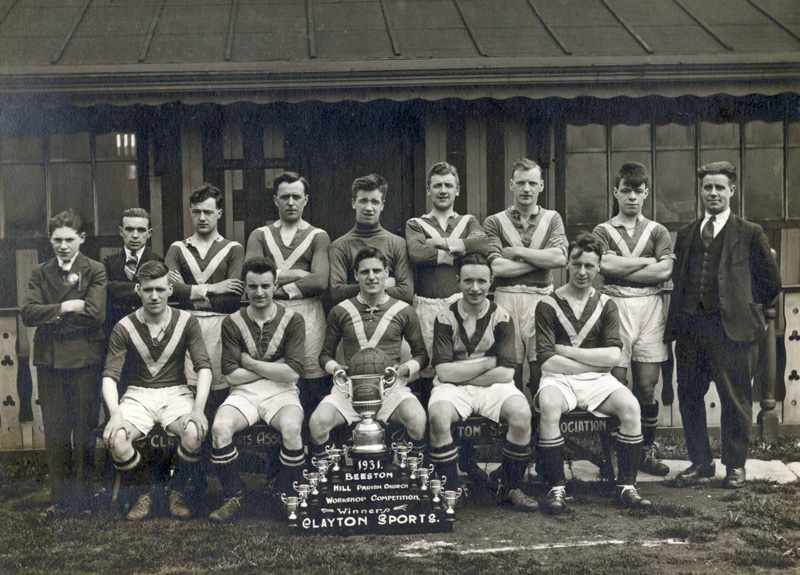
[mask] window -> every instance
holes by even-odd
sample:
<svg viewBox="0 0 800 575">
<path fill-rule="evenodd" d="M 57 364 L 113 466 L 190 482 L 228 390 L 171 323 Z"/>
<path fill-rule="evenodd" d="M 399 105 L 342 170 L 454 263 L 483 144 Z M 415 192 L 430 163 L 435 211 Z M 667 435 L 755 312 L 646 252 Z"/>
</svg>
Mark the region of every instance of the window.
<svg viewBox="0 0 800 575">
<path fill-rule="evenodd" d="M 36 136 L 24 135 L 12 135 L 3 138 L 0 147 L 0 187 L 2 191 L 3 215 L 2 227 L 3 237 L 46 237 L 47 205 L 42 139 Z"/>
<path fill-rule="evenodd" d="M 695 146 L 695 125 L 666 124 L 655 127 L 655 180 L 654 184 L 655 196 L 655 219 L 662 223 L 677 223 L 693 221 L 696 217 L 697 209 L 697 192 Z"/>
<path fill-rule="evenodd" d="M 595 224 L 607 219 L 608 206 L 606 142 L 606 127 L 599 124 L 591 124 L 584 126 L 566 125 L 566 146 L 567 150 L 566 165 L 566 217 L 568 225 Z"/>
</svg>

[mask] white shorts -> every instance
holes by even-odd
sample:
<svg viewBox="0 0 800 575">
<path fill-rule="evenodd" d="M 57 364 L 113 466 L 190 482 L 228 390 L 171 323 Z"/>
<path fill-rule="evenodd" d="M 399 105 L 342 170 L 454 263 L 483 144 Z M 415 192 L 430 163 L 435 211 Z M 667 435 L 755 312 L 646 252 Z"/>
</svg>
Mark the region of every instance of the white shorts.
<svg viewBox="0 0 800 575">
<path fill-rule="evenodd" d="M 438 314 L 447 309 L 455 302 L 459 300 L 464 296 L 459 292 L 447 298 L 426 298 L 414 295 L 413 300 L 413 306 L 418 316 L 422 333 L 426 348 L 431 359 L 433 356 L 434 323 Z M 420 372 L 420 377 L 432 378 L 435 374 L 434 368 L 430 365 Z"/>
<path fill-rule="evenodd" d="M 405 384 L 401 384 L 395 386 L 384 398 L 383 403 L 375 418 L 385 424 L 400 404 L 407 399 L 411 398 L 418 401 Z M 353 408 L 351 400 L 336 388 L 334 387 L 331 393 L 322 400 L 320 404 L 327 404 L 331 405 L 339 411 L 345 419 L 348 425 L 359 422 L 363 419 Z"/>
<path fill-rule="evenodd" d="M 275 415 L 285 406 L 297 406 L 302 411 L 302 407 L 299 398 L 299 389 L 295 386 L 290 388 L 266 379 L 261 379 L 250 383 L 233 386 L 228 396 L 220 407 L 229 406 L 236 408 L 247 420 L 250 427 L 261 420 L 269 424 Z"/>
<path fill-rule="evenodd" d="M 519 396 L 528 403 L 525 397 L 513 381 L 508 383 L 498 383 L 486 387 L 470 385 L 462 385 L 458 386 L 447 383 L 439 384 L 433 388 L 428 405 L 428 409 L 437 402 L 443 401 L 451 403 L 463 421 L 473 414 L 479 415 L 499 424 L 500 416 L 503 405 L 507 399 Z"/>
<path fill-rule="evenodd" d="M 573 411 L 576 407 L 598 416 L 605 417 L 606 415 L 597 411 L 598 407 L 614 392 L 620 389 L 629 390 L 610 373 L 586 373 L 571 375 L 558 374 L 544 372 L 540 383 L 539 390 L 534 398 L 534 409 L 539 413 L 539 394 L 547 387 L 551 386 L 556 388 L 561 392 L 567 403 L 569 411 Z"/>
<path fill-rule="evenodd" d="M 225 380 L 221 370 L 221 360 L 222 348 L 221 331 L 222 323 L 226 315 L 222 314 L 209 314 L 209 312 L 200 312 L 200 314 L 193 313 L 198 321 L 200 326 L 203 339 L 212 364 L 212 382 L 211 389 L 215 390 L 222 389 L 229 387 Z M 192 361 L 189 353 L 187 349 L 185 361 L 185 375 L 189 386 L 196 387 L 197 383 L 197 375 L 194 370 Z"/>
<path fill-rule="evenodd" d="M 286 308 L 298 313 L 303 317 L 305 324 L 305 358 L 303 362 L 303 370 L 302 377 L 306 379 L 312 379 L 324 377 L 327 373 L 319 366 L 319 358 L 324 342 L 326 327 L 326 320 L 322 304 L 318 297 L 304 299 L 284 300 L 277 301 Z"/>
<path fill-rule="evenodd" d="M 146 436 L 156 424 L 160 424 L 169 435 L 175 435 L 167 429 L 171 424 L 192 411 L 195 397 L 193 392 L 187 385 L 178 385 L 161 388 L 150 388 L 134 386 L 129 386 L 123 395 L 119 403 L 122 417 Z"/>
<path fill-rule="evenodd" d="M 508 291 L 498 288 L 495 293 L 494 302 L 508 311 L 514 320 L 517 362 L 521 364 L 525 361 L 531 362 L 536 360 L 536 345 L 535 310 L 538 303 L 545 294 L 528 293 Z"/>
<path fill-rule="evenodd" d="M 668 358 L 667 346 L 663 341 L 665 326 L 665 319 L 663 299 L 661 294 L 636 297 L 612 297 L 619 311 L 620 327 L 620 334 L 623 344 L 621 359 L 617 365 L 621 367 L 628 367 L 631 361 L 647 363 L 659 363 L 664 361 Z"/>
</svg>

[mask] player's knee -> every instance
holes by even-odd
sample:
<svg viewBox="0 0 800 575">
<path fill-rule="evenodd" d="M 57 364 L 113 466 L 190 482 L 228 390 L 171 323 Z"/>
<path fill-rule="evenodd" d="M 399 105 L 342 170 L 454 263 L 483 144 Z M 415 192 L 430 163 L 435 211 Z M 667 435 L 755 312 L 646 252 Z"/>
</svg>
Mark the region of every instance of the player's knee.
<svg viewBox="0 0 800 575">
<path fill-rule="evenodd" d="M 282 422 L 281 429 L 281 433 L 284 443 L 295 445 L 302 442 L 302 417 L 292 418 Z"/>
<path fill-rule="evenodd" d="M 420 406 L 420 410 L 410 410 L 410 412 L 405 414 L 404 423 L 407 431 L 410 436 L 415 439 L 420 439 L 424 437 L 427 429 L 427 418 L 424 411 Z"/>
<path fill-rule="evenodd" d="M 540 391 L 538 398 L 538 404 L 540 416 L 540 420 L 550 422 L 559 422 L 562 414 L 563 399 L 555 394 L 549 393 L 545 393 L 545 391 Z"/>
<path fill-rule="evenodd" d="M 116 434 L 113 443 L 113 447 L 109 446 L 110 453 L 115 461 L 121 461 L 132 451 L 132 441 L 128 438 L 125 430 L 120 429 Z"/>
<path fill-rule="evenodd" d="M 639 403 L 633 396 L 629 396 L 621 405 L 617 416 L 619 419 L 622 426 L 627 428 L 638 427 L 640 424 L 641 413 Z"/>
<path fill-rule="evenodd" d="M 219 448 L 228 445 L 233 441 L 234 431 L 232 423 L 224 418 L 218 417 L 213 422 L 211 431 L 212 433 L 212 441 L 215 448 Z"/>
<path fill-rule="evenodd" d="M 202 444 L 203 436 L 198 437 L 198 430 L 194 423 L 190 422 L 180 437 L 181 443 L 184 449 L 192 453 L 200 451 Z"/>
<path fill-rule="evenodd" d="M 430 431 L 431 439 L 433 440 L 437 440 L 449 437 L 451 434 L 451 419 L 449 411 L 439 405 L 444 402 L 439 402 L 439 404 L 434 404 L 429 410 Z"/>
<path fill-rule="evenodd" d="M 508 409 L 507 418 L 509 429 L 512 433 L 519 434 L 530 433 L 531 429 L 531 409 L 524 405 L 515 405 L 512 409 Z"/>
<path fill-rule="evenodd" d="M 320 440 L 325 438 L 329 433 L 333 427 L 332 422 L 322 410 L 316 409 L 312 414 L 309 420 L 309 431 L 313 441 L 320 444 Z"/>
</svg>

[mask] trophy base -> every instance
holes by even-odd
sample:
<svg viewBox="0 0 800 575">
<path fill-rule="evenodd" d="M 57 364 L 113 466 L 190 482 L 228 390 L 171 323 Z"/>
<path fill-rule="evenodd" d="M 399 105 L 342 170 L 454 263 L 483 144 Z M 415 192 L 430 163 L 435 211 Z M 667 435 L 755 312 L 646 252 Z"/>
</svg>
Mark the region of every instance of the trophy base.
<svg viewBox="0 0 800 575">
<path fill-rule="evenodd" d="M 390 452 L 385 443 L 385 432 L 380 423 L 370 417 L 366 417 L 356 425 L 352 432 L 353 446 L 349 451 L 349 455 L 354 459 L 384 459 Z"/>
</svg>

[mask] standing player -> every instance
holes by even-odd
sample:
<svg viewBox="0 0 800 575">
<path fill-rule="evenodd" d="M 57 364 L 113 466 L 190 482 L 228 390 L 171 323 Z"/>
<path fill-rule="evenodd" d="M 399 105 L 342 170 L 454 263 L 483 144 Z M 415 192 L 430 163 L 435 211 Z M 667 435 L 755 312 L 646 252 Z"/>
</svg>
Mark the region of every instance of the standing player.
<svg viewBox="0 0 800 575">
<path fill-rule="evenodd" d="M 280 301 L 282 306 L 298 313 L 305 321 L 306 331 L 305 342 L 306 356 L 304 360 L 302 373 L 303 381 L 300 385 L 301 402 L 306 412 L 311 413 L 329 389 L 330 382 L 319 365 L 319 357 L 324 337 L 325 314 L 319 296 L 327 289 L 329 277 L 328 251 L 330 240 L 326 232 L 311 225 L 302 219 L 304 209 L 308 202 L 309 184 L 305 178 L 294 172 L 282 172 L 273 181 L 274 201 L 279 213 L 279 220 L 270 225 L 260 227 L 252 232 L 247 243 L 246 259 L 262 257 L 273 260 L 277 266 L 277 276 L 274 298 Z"/>
<path fill-rule="evenodd" d="M 359 283 L 355 276 L 355 259 L 360 250 L 367 247 L 377 248 L 386 258 L 388 276 L 385 281 L 386 292 L 392 297 L 411 304 L 413 295 L 413 281 L 407 255 L 405 242 L 400 237 L 385 230 L 380 224 L 380 215 L 385 205 L 385 199 L 388 188 L 386 180 L 376 173 L 355 179 L 351 188 L 352 206 L 355 212 L 356 223 L 353 229 L 330 244 L 330 294 L 333 305 L 359 294 Z"/>
<path fill-rule="evenodd" d="M 233 518 L 240 507 L 244 492 L 244 486 L 235 465 L 239 452 L 233 442 L 233 435 L 262 420 L 282 434 L 283 445 L 280 454 L 281 470 L 278 474 L 278 492 L 291 492 L 294 481 L 301 481 L 305 460 L 301 432 L 304 416 L 297 385 L 303 366 L 304 357 L 305 325 L 301 314 L 274 302 L 276 268 L 273 262 L 257 256 L 244 263 L 245 292 L 251 305 L 225 318 L 222 327 L 222 370 L 231 388 L 229 396 L 215 414 L 212 429 L 213 446 L 211 460 L 220 478 L 225 494 L 224 504 L 209 516 L 213 521 L 227 521 Z"/>
<path fill-rule="evenodd" d="M 328 315 L 325 341 L 319 362 L 330 375 L 348 367 L 335 360 L 337 345 L 342 341 L 345 363 L 360 350 L 369 347 L 380 349 L 391 359 L 397 372 L 398 382 L 386 397 L 375 418 L 382 422 L 392 421 L 402 424 L 413 446 L 411 450 L 418 454 L 423 452 L 426 444 L 426 414 L 419 401 L 407 387 L 407 382 L 413 380 L 421 369 L 427 366 L 428 358 L 417 317 L 411 306 L 388 295 L 384 288 L 390 269 L 385 257 L 378 248 L 364 248 L 357 253 L 354 260 L 354 271 L 359 287 L 359 294 L 335 306 Z M 312 442 L 311 455 L 324 458 L 330 439 L 330 431 L 343 424 L 352 424 L 361 420 L 348 399 L 335 387 L 331 394 L 325 397 L 311 416 L 309 424 Z M 400 350 L 403 339 L 409 342 L 412 358 L 400 364 Z"/>
<path fill-rule="evenodd" d="M 173 291 L 173 281 L 166 265 L 158 260 L 142 264 L 137 274 L 136 292 L 142 302 L 141 308 L 121 320 L 112 330 L 102 385 L 103 397 L 110 414 L 103 436 L 124 485 L 138 490 L 149 480 L 149 474 L 133 442 L 149 433 L 155 424 L 160 424 L 169 435 L 180 437 L 177 466 L 169 486 L 169 504 L 171 516 L 188 519 L 193 513 L 183 497 L 186 485 L 200 463 L 202 441 L 209 426 L 204 411 L 211 381 L 211 365 L 197 319 L 187 312 L 168 307 L 167 302 Z M 126 517 L 134 521 L 144 519 L 149 515 L 152 503 L 151 492 L 148 488 L 138 499 Z M 197 376 L 196 394 L 186 385 L 185 357 L 188 352 Z M 118 393 L 120 381 L 128 387 L 120 400 Z"/>
<path fill-rule="evenodd" d="M 515 322 L 518 370 L 515 379 L 520 386 L 522 379 L 522 363 L 527 360 L 529 364 L 531 393 L 535 393 L 540 370 L 536 362 L 535 320 L 532 312 L 541 298 L 553 292 L 551 269 L 566 266 L 566 249 L 568 244 L 562 220 L 557 212 L 545 209 L 537 205 L 538 198 L 544 187 L 542 168 L 529 159 L 521 158 L 512 164 L 511 190 L 514 196 L 514 204 L 503 211 L 488 217 L 483 225 L 489 242 L 489 259 L 496 282 L 495 293 L 495 302 L 510 312 Z"/>
<path fill-rule="evenodd" d="M 191 193 L 189 200 L 194 234 L 185 240 L 172 243 L 165 257 L 165 262 L 175 283 L 174 290 L 180 302 L 180 307 L 190 311 L 198 319 L 212 364 L 212 390 L 206 416 L 211 416 L 227 395 L 227 386 L 221 372 L 221 325 L 225 316 L 239 310 L 243 285 L 241 273 L 245 249 L 237 242 L 225 239 L 218 232 L 217 225 L 222 213 L 223 194 L 209 183 Z M 189 386 L 195 386 L 196 377 L 188 357 L 186 375 Z"/>
<path fill-rule="evenodd" d="M 619 213 L 608 221 L 597 226 L 593 232 L 604 250 L 600 271 L 605 281 L 601 291 L 613 299 L 619 309 L 620 335 L 623 345 L 620 361 L 610 372 L 624 384 L 630 364 L 633 376 L 633 391 L 640 404 L 642 418 L 643 446 L 640 470 L 655 475 L 664 476 L 669 473 L 669 467 L 657 459 L 655 444 L 655 433 L 658 422 L 659 405 L 653 394 L 659 379 L 661 363 L 667 359 L 667 348 L 663 341 L 665 314 L 661 293 L 664 281 L 670 279 L 674 260 L 669 233 L 665 227 L 644 217 L 641 212 L 648 193 L 649 174 L 643 164 L 631 162 L 622 165 L 615 177 L 614 196 L 619 206 Z"/>
<path fill-rule="evenodd" d="M 635 486 L 642 441 L 639 404 L 629 389 L 608 372 L 618 363 L 621 354 L 622 342 L 619 336 L 619 321 L 616 304 L 591 286 L 600 268 L 603 251 L 596 239 L 584 234 L 569 244 L 568 255 L 569 282 L 538 302 L 536 314 L 537 351 L 542 371 L 539 390 L 534 399 L 534 407 L 540 413 L 537 469 L 550 489 L 545 499 L 545 509 L 552 514 L 561 514 L 565 508 L 564 443 L 560 428 L 560 416 L 577 408 L 602 416 L 617 416 L 621 424 L 617 437 L 618 469 L 618 500 L 626 507 L 647 507 L 651 503 L 639 495 Z"/>
<path fill-rule="evenodd" d="M 457 489 L 459 485 L 458 468 L 458 447 L 452 438 L 452 425 L 476 413 L 493 421 L 507 423 L 509 427 L 503 447 L 502 475 L 503 499 L 519 509 L 538 510 L 538 503 L 519 488 L 530 457 L 531 413 L 527 399 L 513 381 L 516 357 L 513 321 L 506 310 L 486 298 L 492 282 L 491 269 L 485 257 L 477 254 L 470 254 L 459 260 L 457 281 L 463 298 L 453 303 L 436 317 L 434 328 L 434 349 L 432 362 L 437 374 L 429 405 L 431 459 L 439 476 L 447 476 L 447 489 Z"/>
</svg>

